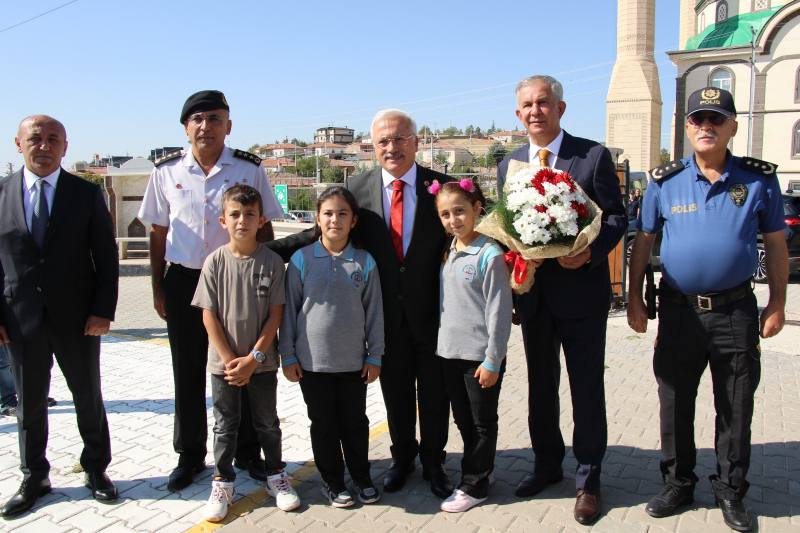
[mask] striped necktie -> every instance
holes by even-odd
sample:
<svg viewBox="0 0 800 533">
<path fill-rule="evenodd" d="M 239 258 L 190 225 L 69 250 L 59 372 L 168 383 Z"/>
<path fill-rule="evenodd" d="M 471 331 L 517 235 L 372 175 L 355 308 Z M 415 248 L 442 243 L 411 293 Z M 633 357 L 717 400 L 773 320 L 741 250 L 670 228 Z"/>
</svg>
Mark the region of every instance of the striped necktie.
<svg viewBox="0 0 800 533">
<path fill-rule="evenodd" d="M 35 183 L 38 193 L 37 200 L 34 209 L 31 225 L 31 234 L 38 247 L 41 249 L 43 245 L 46 231 L 49 220 L 49 212 L 47 200 L 44 191 L 45 180 L 39 178 Z"/>
</svg>

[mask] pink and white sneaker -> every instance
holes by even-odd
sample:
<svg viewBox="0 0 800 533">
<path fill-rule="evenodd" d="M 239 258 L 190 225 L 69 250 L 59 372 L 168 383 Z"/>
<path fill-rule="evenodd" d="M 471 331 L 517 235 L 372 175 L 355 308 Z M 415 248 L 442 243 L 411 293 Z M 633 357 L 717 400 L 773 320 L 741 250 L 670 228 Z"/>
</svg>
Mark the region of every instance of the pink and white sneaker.
<svg viewBox="0 0 800 533">
<path fill-rule="evenodd" d="M 441 505 L 441 509 L 446 512 L 454 513 L 459 512 L 464 512 L 475 506 L 480 504 L 487 500 L 487 498 L 476 498 L 472 497 L 461 490 L 455 489 L 453 494 L 443 501 Z"/>
</svg>

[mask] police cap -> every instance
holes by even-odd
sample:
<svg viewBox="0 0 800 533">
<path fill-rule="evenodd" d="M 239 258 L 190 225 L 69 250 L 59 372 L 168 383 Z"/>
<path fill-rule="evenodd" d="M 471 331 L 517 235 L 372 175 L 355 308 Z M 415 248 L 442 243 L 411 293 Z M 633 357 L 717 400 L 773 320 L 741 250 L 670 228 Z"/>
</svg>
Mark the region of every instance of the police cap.
<svg viewBox="0 0 800 533">
<path fill-rule="evenodd" d="M 180 121 L 183 125 L 189 117 L 189 116 L 196 112 L 208 111 L 212 110 L 221 109 L 229 110 L 230 109 L 223 93 L 215 90 L 204 90 L 191 95 L 186 101 L 181 112 Z"/>
<path fill-rule="evenodd" d="M 723 114 L 728 117 L 735 115 L 736 111 L 732 95 L 729 91 L 720 88 L 712 87 L 707 87 L 696 91 L 691 94 L 688 101 L 688 110 L 687 117 L 699 111 L 711 111 Z"/>
</svg>

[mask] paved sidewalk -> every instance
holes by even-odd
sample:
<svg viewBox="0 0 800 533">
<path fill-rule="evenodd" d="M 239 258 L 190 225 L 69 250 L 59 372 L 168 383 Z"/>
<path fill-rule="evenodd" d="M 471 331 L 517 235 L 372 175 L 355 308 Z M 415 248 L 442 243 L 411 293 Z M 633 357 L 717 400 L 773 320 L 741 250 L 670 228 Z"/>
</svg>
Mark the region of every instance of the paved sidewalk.
<svg viewBox="0 0 800 533">
<path fill-rule="evenodd" d="M 384 495 L 378 504 L 341 510 L 323 504 L 319 478 L 313 466 L 305 408 L 297 385 L 279 379 L 279 414 L 284 434 L 284 456 L 293 471 L 303 505 L 291 514 L 278 511 L 263 489 L 242 472 L 235 484 L 240 499 L 233 509 L 239 516 L 223 527 L 225 533 L 284 531 L 342 531 L 375 533 L 417 531 L 443 532 L 536 531 L 728 531 L 714 503 L 707 476 L 713 472 L 713 401 L 708 374 L 703 379 L 697 402 L 698 485 L 695 504 L 673 518 L 653 519 L 643 511 L 644 503 L 661 488 L 659 461 L 658 402 L 651 364 L 656 322 L 651 322 L 648 334 L 638 335 L 628 328 L 623 310 L 610 316 L 607 345 L 606 393 L 609 422 L 609 446 L 603 469 L 603 517 L 591 528 L 580 526 L 571 518 L 574 501 L 574 460 L 570 453 L 564 463 L 566 479 L 532 499 L 520 500 L 513 495 L 514 487 L 532 467 L 527 427 L 525 361 L 519 329 L 514 327 L 500 406 L 500 431 L 494 485 L 487 503 L 464 514 L 450 515 L 439 511 L 439 499 L 432 495 L 418 468 L 402 491 Z M 165 326 L 152 309 L 148 276 L 121 278 L 120 308 L 111 335 L 103 338 L 101 359 L 105 402 L 109 417 L 114 458 L 108 471 L 120 489 L 121 499 L 113 505 L 96 504 L 82 484 L 82 474 L 74 472 L 82 446 L 76 427 L 71 396 L 56 365 L 50 393 L 60 401 L 50 412 L 50 439 L 48 448 L 54 492 L 39 500 L 33 511 L 15 520 L 0 521 L 0 530 L 51 532 L 211 531 L 221 526 L 201 522 L 202 508 L 209 493 L 211 469 L 196 483 L 178 494 L 166 490 L 166 477 L 178 460 L 172 449 L 173 400 L 172 374 Z M 762 531 L 800 531 L 800 316 L 800 277 L 791 277 L 788 320 L 784 333 L 762 343 L 762 380 L 756 396 L 756 411 L 753 423 L 753 453 L 747 502 Z M 371 457 L 378 488 L 389 463 L 389 437 L 378 383 L 369 387 L 368 409 L 372 427 Z M 16 420 L 0 417 L 0 500 L 5 501 L 19 486 Z M 452 423 L 447 467 L 455 482 L 459 479 L 461 439 Z M 571 432 L 571 407 L 566 372 L 562 372 L 562 427 L 568 445 Z M 765 304 L 766 286 L 757 286 L 760 303 Z M 209 392 L 209 429 L 212 424 Z"/>
</svg>

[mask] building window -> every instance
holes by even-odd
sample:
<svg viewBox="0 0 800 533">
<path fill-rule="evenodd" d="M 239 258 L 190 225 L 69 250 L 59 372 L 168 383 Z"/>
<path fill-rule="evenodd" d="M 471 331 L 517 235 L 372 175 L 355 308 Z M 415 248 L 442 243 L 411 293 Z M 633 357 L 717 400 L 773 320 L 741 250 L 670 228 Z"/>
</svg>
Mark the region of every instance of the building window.
<svg viewBox="0 0 800 533">
<path fill-rule="evenodd" d="M 793 127 L 792 148 L 792 158 L 800 158 L 800 121 L 797 121 Z"/>
<path fill-rule="evenodd" d="M 768 0 L 753 0 L 752 5 L 752 11 L 758 11 L 765 10 L 770 8 L 770 1 Z"/>
<path fill-rule="evenodd" d="M 704 12 L 700 14 L 698 24 L 698 29 L 697 33 L 699 34 L 703 32 L 705 29 L 706 24 L 705 23 L 705 14 Z"/>
<path fill-rule="evenodd" d="M 728 6 L 727 1 L 723 0 L 717 3 L 717 7 L 716 24 L 721 23 L 727 21 L 728 17 Z"/>
<path fill-rule="evenodd" d="M 709 81 L 709 85 L 718 88 L 726 90 L 733 93 L 733 75 L 731 71 L 726 68 L 718 68 L 712 72 Z"/>
</svg>

